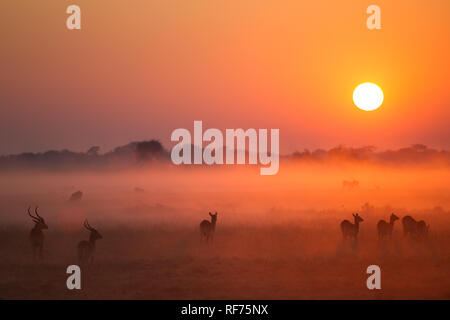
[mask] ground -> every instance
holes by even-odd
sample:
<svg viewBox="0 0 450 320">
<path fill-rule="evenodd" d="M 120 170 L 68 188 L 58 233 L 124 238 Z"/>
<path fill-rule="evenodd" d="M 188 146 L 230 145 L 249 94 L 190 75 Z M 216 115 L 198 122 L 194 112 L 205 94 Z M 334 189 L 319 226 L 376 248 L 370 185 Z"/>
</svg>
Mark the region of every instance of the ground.
<svg viewBox="0 0 450 320">
<path fill-rule="evenodd" d="M 449 234 L 443 231 L 432 235 L 427 243 L 410 243 L 404 239 L 399 229 L 395 233 L 392 241 L 379 244 L 375 234 L 361 229 L 357 252 L 352 250 L 349 243 L 343 243 L 338 228 L 329 224 L 308 226 L 288 225 L 268 226 L 229 226 L 217 229 L 213 243 L 201 243 L 198 229 L 166 226 L 121 230 L 112 228 L 102 231 L 104 238 L 97 243 L 96 258 L 92 266 L 82 266 L 82 289 L 69 291 L 66 287 L 66 267 L 71 264 L 76 264 L 76 242 L 86 237 L 86 231 L 67 233 L 59 231 L 47 232 L 45 258 L 42 262 L 32 262 L 31 251 L 26 240 L 27 231 L 19 229 L 1 230 L 0 299 L 450 299 L 450 273 Z M 382 274 L 382 290 L 368 290 L 366 286 L 366 268 L 373 264 L 380 265 Z"/>
</svg>

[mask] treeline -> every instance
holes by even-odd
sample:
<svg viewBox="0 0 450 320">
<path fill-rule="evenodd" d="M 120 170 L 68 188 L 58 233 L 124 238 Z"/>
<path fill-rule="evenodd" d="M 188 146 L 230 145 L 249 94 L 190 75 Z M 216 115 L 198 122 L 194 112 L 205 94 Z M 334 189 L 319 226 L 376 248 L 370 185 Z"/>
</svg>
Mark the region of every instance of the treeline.
<svg viewBox="0 0 450 320">
<path fill-rule="evenodd" d="M 305 150 L 302 152 L 296 152 L 292 154 L 291 159 L 297 161 L 326 162 L 362 162 L 393 165 L 408 165 L 433 164 L 450 165 L 450 152 L 446 150 L 439 150 L 433 149 L 421 144 L 416 144 L 408 147 L 395 150 L 377 151 L 375 146 L 368 146 L 356 148 L 341 146 L 328 150 L 318 149 L 313 151 Z"/>
<path fill-rule="evenodd" d="M 142 166 L 157 162 L 170 161 L 170 154 L 162 145 L 158 140 L 151 140 L 150 141 L 132 142 L 126 145 L 118 147 L 104 154 L 100 154 L 100 147 L 96 146 L 91 147 L 85 152 L 74 152 L 66 149 L 58 151 L 52 150 L 40 153 L 25 153 L 0 157 L 0 170 L 29 169 L 60 170 L 93 169 L 97 170 L 135 166 Z"/>
<path fill-rule="evenodd" d="M 132 142 L 126 145 L 118 147 L 101 155 L 99 146 L 93 146 L 85 152 L 75 152 L 68 150 L 52 150 L 40 153 L 25 153 L 0 157 L 0 170 L 29 169 L 62 170 L 90 169 L 101 170 L 146 166 L 158 163 L 170 163 L 170 153 L 157 139 L 148 141 Z M 328 150 L 318 149 L 312 151 L 306 150 L 281 157 L 280 161 L 325 163 L 340 162 L 357 162 L 398 165 L 436 164 L 450 166 L 450 152 L 446 150 L 436 150 L 420 144 L 395 150 L 377 151 L 375 147 L 369 146 L 359 148 L 340 146 Z"/>
</svg>

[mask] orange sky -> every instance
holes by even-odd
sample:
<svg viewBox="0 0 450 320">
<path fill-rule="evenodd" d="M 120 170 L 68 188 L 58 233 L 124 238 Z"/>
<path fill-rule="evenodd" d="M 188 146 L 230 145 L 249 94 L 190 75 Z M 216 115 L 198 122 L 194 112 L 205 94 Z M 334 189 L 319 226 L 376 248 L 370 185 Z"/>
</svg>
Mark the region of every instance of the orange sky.
<svg viewBox="0 0 450 320">
<path fill-rule="evenodd" d="M 340 1 L 208 0 L 129 0 L 25 1 L 5 0 L 0 3 L 2 34 L 0 100 L 0 154 L 68 148 L 83 151 L 93 145 L 101 145 L 103 151 L 134 140 L 158 138 L 168 147 L 171 130 L 180 127 L 192 129 L 193 120 L 203 120 L 204 127 L 227 128 L 279 128 L 281 152 L 287 153 L 297 149 L 334 146 L 340 144 L 360 146 L 370 144 L 386 148 L 422 143 L 441 148 L 449 148 L 450 82 L 449 68 L 450 46 L 450 1 L 446 0 L 344 0 Z M 352 104 L 352 93 L 355 85 L 368 81 L 376 83 L 384 90 L 385 100 L 381 108 L 372 112 L 361 111 Z M 82 31 L 70 31 L 65 28 L 66 7 L 74 3 L 80 5 L 82 12 Z M 367 30 L 365 9 L 370 3 L 381 6 L 382 30 Z"/>
</svg>

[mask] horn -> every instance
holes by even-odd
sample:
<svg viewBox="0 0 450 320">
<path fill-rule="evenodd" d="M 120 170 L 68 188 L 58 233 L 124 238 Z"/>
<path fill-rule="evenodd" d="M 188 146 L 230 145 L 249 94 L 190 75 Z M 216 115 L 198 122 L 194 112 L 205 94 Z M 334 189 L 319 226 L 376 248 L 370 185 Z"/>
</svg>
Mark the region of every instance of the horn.
<svg viewBox="0 0 450 320">
<path fill-rule="evenodd" d="M 91 226 L 90 225 L 88 221 L 87 220 L 86 218 L 87 225 L 91 230 L 95 229 Z"/>
<path fill-rule="evenodd" d="M 27 211 L 28 211 L 28 215 L 32 218 L 34 222 L 39 222 L 39 219 L 33 216 L 30 212 L 31 207 L 29 207 Z"/>
<path fill-rule="evenodd" d="M 83 224 L 86 229 L 91 231 L 91 229 L 89 225 L 88 224 L 87 219 L 85 219 L 84 224 Z"/>
<path fill-rule="evenodd" d="M 39 215 L 37 209 L 38 211 L 38 206 L 36 206 L 35 211 L 35 213 L 39 219 L 40 220 L 42 221 L 44 219 Z"/>
</svg>

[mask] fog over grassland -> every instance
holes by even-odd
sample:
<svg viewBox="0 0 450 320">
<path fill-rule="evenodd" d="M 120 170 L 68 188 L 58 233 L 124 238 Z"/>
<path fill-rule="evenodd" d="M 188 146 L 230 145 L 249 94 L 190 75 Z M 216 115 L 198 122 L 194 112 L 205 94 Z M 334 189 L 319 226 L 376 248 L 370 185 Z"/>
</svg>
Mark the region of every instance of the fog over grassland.
<svg viewBox="0 0 450 320">
<path fill-rule="evenodd" d="M 384 289 L 376 297 L 389 298 L 449 298 L 450 238 L 450 158 L 448 152 L 435 150 L 419 145 L 392 151 L 378 151 L 372 147 L 356 148 L 339 147 L 329 150 L 304 151 L 281 157 L 279 174 L 261 177 L 258 165 L 174 166 L 170 160 L 170 153 L 156 141 L 133 143 L 103 154 L 95 147 L 83 154 L 66 151 L 8 156 L 0 158 L 0 256 L 0 298 L 85 298 L 228 299 L 375 298 L 365 286 L 365 268 L 372 263 L 382 264 Z M 85 218 L 104 235 L 97 244 L 95 263 L 85 274 L 84 287 L 81 292 L 69 292 L 65 287 L 65 267 L 76 262 L 76 244 L 90 235 L 83 225 Z M 392 212 L 401 217 L 409 214 L 418 220 L 425 220 L 430 227 L 429 242 L 411 245 L 402 235 L 401 221 L 395 224 L 392 242 L 380 247 L 377 237 L 376 223 L 381 219 L 387 220 Z M 49 227 L 45 232 L 45 258 L 36 274 L 28 238 L 33 223 L 27 213 L 28 206 L 37 206 Z M 352 220 L 355 211 L 364 219 L 360 227 L 357 254 L 349 254 L 343 242 L 339 223 L 344 219 Z M 211 245 L 200 242 L 199 222 L 209 218 L 208 212 L 219 212 L 214 241 Z"/>
<path fill-rule="evenodd" d="M 164 221 L 173 224 L 182 223 L 194 216 L 200 217 L 211 210 L 221 211 L 227 216 L 220 223 L 232 223 L 242 221 L 257 223 L 275 223 L 288 219 L 321 219 L 328 216 L 327 209 L 348 214 L 359 210 L 364 203 L 379 208 L 391 208 L 395 210 L 430 210 L 436 208 L 449 209 L 450 153 L 427 148 L 421 144 L 397 150 L 377 152 L 374 147 L 351 148 L 340 146 L 333 149 L 297 152 L 280 158 L 280 171 L 275 176 L 260 176 L 259 171 L 260 165 L 173 165 L 170 160 L 170 153 L 156 140 L 141 142 L 134 142 L 102 154 L 99 147 L 93 147 L 83 154 L 66 151 L 52 151 L 35 154 L 31 153 L 0 157 L 0 171 L 3 177 L 0 182 L 0 199 L 5 204 L 0 216 L 5 221 L 23 220 L 28 217 L 22 213 L 30 205 L 39 205 L 47 215 L 53 215 L 62 221 L 71 221 L 77 213 L 81 217 L 100 215 L 111 223 L 114 219 L 125 220 L 129 223 Z M 77 191 L 81 192 L 79 201 L 69 201 L 71 195 Z M 311 214 L 303 211 L 314 210 Z"/>
</svg>

